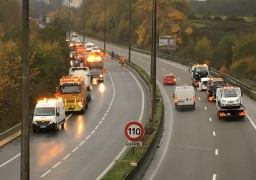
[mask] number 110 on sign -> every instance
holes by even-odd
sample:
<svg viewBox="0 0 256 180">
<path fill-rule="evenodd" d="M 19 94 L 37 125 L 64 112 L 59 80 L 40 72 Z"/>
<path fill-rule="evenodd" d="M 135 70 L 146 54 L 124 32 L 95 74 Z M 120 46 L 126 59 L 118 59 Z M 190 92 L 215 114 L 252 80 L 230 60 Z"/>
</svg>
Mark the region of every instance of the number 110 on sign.
<svg viewBox="0 0 256 180">
<path fill-rule="evenodd" d="M 125 127 L 124 132 L 126 137 L 131 141 L 136 141 L 140 140 L 143 137 L 144 133 L 144 128 L 142 124 L 136 121 L 132 121 L 128 123 Z"/>
</svg>

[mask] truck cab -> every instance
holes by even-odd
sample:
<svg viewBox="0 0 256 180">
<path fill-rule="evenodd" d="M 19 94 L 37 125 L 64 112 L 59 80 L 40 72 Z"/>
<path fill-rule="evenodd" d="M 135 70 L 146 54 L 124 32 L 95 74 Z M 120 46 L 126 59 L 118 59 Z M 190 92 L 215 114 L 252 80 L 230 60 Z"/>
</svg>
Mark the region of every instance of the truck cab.
<svg viewBox="0 0 256 180">
<path fill-rule="evenodd" d="M 89 103 L 91 100 L 92 87 L 91 84 L 91 78 L 90 71 L 88 67 L 70 67 L 69 72 L 69 76 L 79 76 L 83 77 L 85 86 L 86 86 L 88 94 L 87 92 L 87 99 Z"/>
<path fill-rule="evenodd" d="M 39 100 L 36 105 L 33 115 L 33 120 L 32 124 L 33 128 L 33 132 L 35 132 L 38 130 L 42 129 L 46 129 L 56 131 L 58 130 L 58 126 L 61 125 L 62 128 L 64 128 L 65 118 L 65 113 L 64 106 L 63 102 L 61 98 L 44 98 L 43 100 Z"/>
<path fill-rule="evenodd" d="M 79 111 L 84 112 L 88 107 L 88 92 L 86 87 L 84 83 L 84 78 L 80 76 L 64 76 L 60 79 L 60 83 L 58 87 L 56 87 L 56 92 L 55 96 L 58 97 L 62 98 L 64 104 L 65 112 L 70 112 Z"/>
</svg>

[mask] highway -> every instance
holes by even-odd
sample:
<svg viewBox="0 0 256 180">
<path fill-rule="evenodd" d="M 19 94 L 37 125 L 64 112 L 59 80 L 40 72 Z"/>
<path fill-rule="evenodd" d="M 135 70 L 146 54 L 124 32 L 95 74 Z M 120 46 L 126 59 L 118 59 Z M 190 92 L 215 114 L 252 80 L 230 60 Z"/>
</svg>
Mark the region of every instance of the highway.
<svg viewBox="0 0 256 180">
<path fill-rule="evenodd" d="M 178 80 L 176 85 L 191 85 L 190 76 L 188 72 L 188 67 L 159 58 L 157 60 L 157 82 L 162 93 L 165 106 L 165 125 L 162 139 L 153 161 L 144 176 L 143 180 L 170 180 L 168 179 L 177 180 L 195 179 L 210 180 L 256 180 L 256 175 L 255 171 L 256 165 L 256 121 L 255 102 L 246 96 L 243 97 L 243 103 L 246 108 L 247 115 L 244 120 L 218 120 L 215 103 L 207 101 L 205 92 L 198 92 L 196 89 L 197 98 L 195 111 L 186 111 L 176 112 L 174 109 L 174 103 L 171 95 L 174 91 L 175 86 L 162 86 L 162 77 L 167 73 L 173 73 Z M 150 56 L 132 51 L 131 56 L 131 61 L 139 65 L 148 72 L 150 71 Z M 123 55 L 127 60 L 128 56 L 128 50 L 123 48 L 107 44 L 106 49 L 114 52 L 119 55 Z M 103 48 L 103 43 L 92 39 L 90 40 L 96 43 L 101 48 Z"/>
<path fill-rule="evenodd" d="M 95 179 L 106 170 L 109 165 L 113 162 L 120 153 L 126 151 L 125 144 L 127 141 L 123 131 L 125 126 L 129 121 L 136 120 L 140 120 L 142 124 L 146 123 L 149 114 L 150 96 L 145 84 L 139 76 L 130 68 L 124 68 L 119 66 L 119 64 L 105 57 L 105 76 L 104 83 L 96 84 L 92 84 L 92 100 L 89 104 L 89 107 L 84 114 L 78 113 L 67 114 L 67 121 L 65 124 L 65 129 L 60 130 L 56 133 L 52 132 L 39 132 L 30 134 L 30 179 L 36 180 L 41 179 L 54 180 L 58 179 L 65 180 L 90 180 Z M 0 148 L 0 180 L 15 180 L 20 179 L 20 136 L 16 139 Z"/>
</svg>

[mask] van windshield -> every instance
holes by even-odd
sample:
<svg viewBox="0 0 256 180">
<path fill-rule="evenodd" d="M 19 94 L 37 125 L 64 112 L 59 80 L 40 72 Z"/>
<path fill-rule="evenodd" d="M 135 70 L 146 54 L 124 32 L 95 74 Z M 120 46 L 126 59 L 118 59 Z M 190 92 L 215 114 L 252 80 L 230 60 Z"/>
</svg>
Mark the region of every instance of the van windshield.
<svg viewBox="0 0 256 180">
<path fill-rule="evenodd" d="M 35 109 L 34 116 L 51 116 L 55 115 L 55 107 L 38 107 Z"/>
<path fill-rule="evenodd" d="M 62 85 L 60 88 L 60 93 L 63 94 L 76 93 L 80 93 L 81 91 L 81 86 L 79 85 L 72 85 L 66 86 L 68 85 Z"/>
</svg>

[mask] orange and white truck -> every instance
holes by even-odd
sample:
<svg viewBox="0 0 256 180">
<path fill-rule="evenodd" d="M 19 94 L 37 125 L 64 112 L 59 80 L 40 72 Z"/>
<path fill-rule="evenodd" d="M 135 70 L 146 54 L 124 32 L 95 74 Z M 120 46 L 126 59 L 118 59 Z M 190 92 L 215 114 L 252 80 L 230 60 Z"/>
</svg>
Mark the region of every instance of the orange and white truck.
<svg viewBox="0 0 256 180">
<path fill-rule="evenodd" d="M 56 87 L 56 92 L 55 96 L 58 98 L 62 98 L 64 105 L 65 112 L 75 111 L 79 111 L 84 112 L 88 107 L 88 100 L 87 96 L 88 92 L 84 82 L 84 78 L 80 76 L 63 76 L 60 80 L 59 85 L 60 86 Z"/>
</svg>

